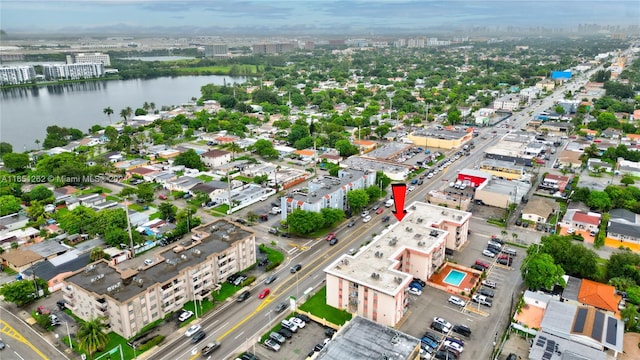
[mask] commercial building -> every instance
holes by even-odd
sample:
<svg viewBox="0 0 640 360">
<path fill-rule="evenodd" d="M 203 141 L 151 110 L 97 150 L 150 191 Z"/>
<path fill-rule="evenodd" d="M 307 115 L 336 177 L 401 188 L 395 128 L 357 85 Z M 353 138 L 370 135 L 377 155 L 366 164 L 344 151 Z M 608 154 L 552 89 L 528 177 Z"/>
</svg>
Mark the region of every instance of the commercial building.
<svg viewBox="0 0 640 360">
<path fill-rule="evenodd" d="M 298 191 L 294 191 L 286 195 L 281 198 L 282 220 L 286 219 L 287 215 L 296 209 L 300 209 L 308 211 L 319 212 L 324 208 L 329 208 L 346 210 L 348 208 L 347 201 L 347 192 L 354 190 L 363 189 L 375 185 L 376 175 L 375 171 L 340 170 L 337 177 L 324 176 L 314 179 L 308 183 L 308 189 L 306 192 Z"/>
<path fill-rule="evenodd" d="M 428 129 L 420 129 L 410 133 L 407 137 L 414 145 L 423 147 L 449 149 L 456 149 L 461 147 L 466 142 L 473 138 L 473 131 L 466 131 L 454 128 L 446 129 L 430 128 Z"/>
<path fill-rule="evenodd" d="M 84 320 L 88 320 L 104 316 L 111 330 L 127 339 L 134 336 L 145 326 L 173 312 L 180 311 L 185 302 L 207 298 L 218 282 L 223 282 L 228 276 L 248 267 L 256 262 L 255 234 L 248 229 L 226 220 L 219 220 L 193 229 L 192 242 L 186 246 L 176 246 L 172 249 L 168 249 L 155 256 L 153 264 L 136 269 L 127 269 L 121 270 L 105 260 L 95 262 L 75 272 L 64 280 L 63 297 L 68 307 L 77 316 Z"/>
<path fill-rule="evenodd" d="M 294 51 L 297 46 L 293 43 L 263 43 L 257 44 L 252 45 L 252 50 L 254 54 L 277 54 L 286 53 Z"/>
<path fill-rule="evenodd" d="M 372 171 L 374 172 L 381 171 L 393 181 L 401 181 L 405 180 L 411 171 L 413 166 L 405 164 L 396 163 L 396 162 L 372 159 L 362 156 L 351 156 L 342 161 L 340 165 L 348 169 L 354 169 L 362 171 Z"/>
<path fill-rule="evenodd" d="M 27 83 L 32 81 L 36 79 L 36 74 L 35 70 L 33 66 L 2 66 L 0 69 L 0 85 L 14 85 Z"/>
<path fill-rule="evenodd" d="M 410 303 L 407 290 L 414 277 L 427 281 L 437 269 L 445 263 L 445 248 L 459 249 L 467 240 L 468 229 L 471 213 L 419 202 L 415 202 L 408 207 L 408 212 L 403 220 L 386 229 L 370 243 L 352 255 L 344 255 L 325 268 L 327 296 L 326 301 L 328 305 L 348 311 L 383 325 L 394 326 L 401 320 L 408 310 Z"/>
<path fill-rule="evenodd" d="M 511 111 L 515 110 L 519 108 L 520 101 L 520 97 L 516 95 L 505 95 L 493 101 L 493 108 L 497 110 Z"/>
<path fill-rule="evenodd" d="M 231 153 L 227 151 L 216 149 L 211 150 L 200 154 L 201 159 L 205 165 L 211 168 L 217 167 L 230 162 L 231 160 Z"/>
<path fill-rule="evenodd" d="M 522 179 L 526 177 L 524 166 L 505 161 L 490 159 L 480 161 L 479 170 L 490 174 L 497 177 L 511 180 L 514 179 Z"/>
<path fill-rule="evenodd" d="M 490 178 L 492 179 L 488 179 L 476 188 L 475 196 L 475 200 L 483 204 L 500 208 L 507 208 L 512 204 L 519 204 L 529 191 L 531 187 L 531 184 L 527 182 L 515 180 L 510 181 L 508 180 Z"/>
<path fill-rule="evenodd" d="M 224 57 L 228 56 L 228 48 L 227 44 L 211 44 L 209 45 L 205 45 L 204 47 L 205 53 L 205 57 Z"/>
<path fill-rule="evenodd" d="M 420 340 L 414 337 L 396 330 L 393 330 L 364 318 L 359 316 L 356 316 L 344 326 L 339 331 L 334 337 L 316 356 L 315 360 L 372 359 L 419 360 L 420 350 Z"/>
<path fill-rule="evenodd" d="M 539 156 L 544 148 L 544 144 L 537 142 L 533 136 L 528 134 L 507 134 L 497 143 L 485 151 L 485 157 L 488 159 L 492 159 L 504 161 L 527 166 L 532 166 L 535 157 Z"/>
<path fill-rule="evenodd" d="M 73 64 L 102 63 L 105 67 L 109 67 L 111 65 L 110 60 L 110 55 L 102 53 L 79 53 L 75 54 L 70 54 L 66 56 L 66 64 Z"/>
<path fill-rule="evenodd" d="M 79 63 L 77 64 L 48 64 L 42 65 L 44 75 L 46 80 L 55 80 L 59 79 L 68 80 L 74 80 L 92 78 L 104 76 L 105 72 L 103 63 Z"/>
</svg>

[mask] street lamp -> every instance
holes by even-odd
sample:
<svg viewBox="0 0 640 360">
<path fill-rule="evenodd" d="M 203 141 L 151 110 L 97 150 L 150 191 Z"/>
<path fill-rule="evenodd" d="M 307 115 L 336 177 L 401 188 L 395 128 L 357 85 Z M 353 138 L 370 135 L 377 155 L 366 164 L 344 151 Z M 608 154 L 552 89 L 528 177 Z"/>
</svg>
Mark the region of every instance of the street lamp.
<svg viewBox="0 0 640 360">
<path fill-rule="evenodd" d="M 64 321 L 67 331 L 68 335 L 69 343 L 71 350 L 73 350 L 73 346 L 71 336 L 69 329 L 68 322 L 66 321 Z"/>
</svg>

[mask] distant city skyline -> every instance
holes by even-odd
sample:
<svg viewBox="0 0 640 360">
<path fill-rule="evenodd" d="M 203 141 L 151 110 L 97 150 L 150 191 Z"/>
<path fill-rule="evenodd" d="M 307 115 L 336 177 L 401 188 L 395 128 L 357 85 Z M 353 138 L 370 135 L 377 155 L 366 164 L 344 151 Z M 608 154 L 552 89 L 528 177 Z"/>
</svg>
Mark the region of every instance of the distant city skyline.
<svg viewBox="0 0 640 360">
<path fill-rule="evenodd" d="M 381 33 L 396 31 L 449 30 L 481 26 L 493 28 L 522 27 L 576 28 L 578 24 L 596 24 L 620 26 L 638 25 L 640 17 L 640 0 L 603 1 L 553 0 L 524 1 L 466 0 L 382 0 L 360 1 L 308 0 L 304 1 L 284 0 L 277 1 L 259 0 L 226 1 L 214 0 L 48 0 L 3 0 L 0 4 L 2 30 L 8 33 L 74 34 L 89 33 L 120 34 L 137 32 L 205 35 L 220 32 L 245 32 L 292 33 Z"/>
</svg>

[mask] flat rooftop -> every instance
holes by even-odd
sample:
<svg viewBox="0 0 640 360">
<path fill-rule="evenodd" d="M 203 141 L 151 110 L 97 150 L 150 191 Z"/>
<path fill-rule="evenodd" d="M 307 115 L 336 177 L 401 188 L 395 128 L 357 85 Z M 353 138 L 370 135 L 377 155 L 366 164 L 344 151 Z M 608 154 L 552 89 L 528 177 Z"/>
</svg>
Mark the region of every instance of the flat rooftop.
<svg viewBox="0 0 640 360">
<path fill-rule="evenodd" d="M 415 131 L 410 135 L 414 136 L 436 138 L 441 139 L 452 140 L 459 139 L 467 135 L 468 133 L 467 131 L 459 130 L 452 130 L 432 128 L 426 129 L 420 129 Z"/>
<path fill-rule="evenodd" d="M 413 167 L 410 165 L 406 165 L 402 164 L 371 159 L 366 158 L 364 157 L 352 156 L 341 162 L 342 166 L 353 169 L 363 170 L 382 171 L 386 173 L 394 173 L 405 174 Z"/>
<path fill-rule="evenodd" d="M 480 162 L 480 166 L 488 167 L 488 169 L 495 168 L 496 171 L 499 171 L 501 169 L 507 169 L 516 170 L 522 173 L 525 173 L 524 166 L 519 165 L 512 162 L 492 159 L 485 159 Z"/>
<path fill-rule="evenodd" d="M 387 359 L 392 360 L 411 359 L 415 359 L 418 351 L 420 340 L 414 337 L 396 330 L 363 318 L 359 316 L 356 316 L 339 331 L 338 335 L 323 348 L 318 354 L 316 359 L 327 360 L 366 359 Z"/>
<path fill-rule="evenodd" d="M 338 177 L 326 176 L 320 176 L 308 182 L 308 189 L 307 193 L 297 191 L 292 193 L 292 198 L 297 201 L 312 203 L 319 201 L 326 195 L 332 194 L 345 185 L 365 176 L 365 172 L 358 170 L 348 169 L 350 170 L 340 170 Z"/>
<path fill-rule="evenodd" d="M 65 280 L 95 294 L 102 295 L 107 295 L 119 302 L 125 302 L 144 291 L 153 284 L 163 283 L 175 277 L 184 270 L 198 265 L 206 259 L 230 247 L 232 243 L 253 235 L 253 232 L 226 220 L 218 220 L 212 223 L 206 224 L 193 229 L 195 239 L 187 245 L 183 246 L 184 250 L 177 253 L 173 250 L 180 245 L 170 248 L 151 258 L 155 261 L 151 266 L 134 269 L 126 269 L 121 272 L 110 266 L 104 260 L 91 264 L 80 271 L 72 275 Z M 134 276 L 140 279 L 140 283 L 128 281 Z M 115 285 L 116 289 L 112 291 L 107 290 Z"/>
<path fill-rule="evenodd" d="M 438 224 L 444 219 L 462 222 L 466 216 L 472 216 L 468 212 L 441 207 L 421 202 L 413 202 L 407 209 L 407 214 L 402 222 L 396 222 L 384 231 L 369 244 L 361 249 L 354 255 L 344 255 L 325 268 L 325 272 L 364 285 L 368 287 L 393 296 L 403 289 L 411 275 L 394 269 L 398 264 L 396 257 L 407 249 L 426 254 L 430 254 L 436 249 L 444 246 L 448 232 L 432 227 L 432 224 Z M 373 274 L 378 274 L 374 278 Z M 398 277 L 402 280 L 398 282 Z"/>
<path fill-rule="evenodd" d="M 379 147 L 374 150 L 363 155 L 365 157 L 381 159 L 390 159 L 396 156 L 402 152 L 407 150 L 412 147 L 412 145 L 396 142 L 391 142 Z"/>
<path fill-rule="evenodd" d="M 509 202 L 515 203 L 519 203 L 521 198 L 526 195 L 531 187 L 531 185 L 525 182 L 501 179 L 490 179 L 483 183 L 479 188 L 485 191 L 501 194 L 512 194 L 512 200 Z"/>
</svg>

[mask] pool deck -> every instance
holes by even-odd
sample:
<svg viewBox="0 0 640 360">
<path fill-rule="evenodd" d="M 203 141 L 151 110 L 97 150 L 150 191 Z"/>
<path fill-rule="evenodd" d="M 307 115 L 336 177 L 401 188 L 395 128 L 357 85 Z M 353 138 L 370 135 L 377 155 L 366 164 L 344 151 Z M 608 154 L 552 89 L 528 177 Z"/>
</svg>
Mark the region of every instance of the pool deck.
<svg viewBox="0 0 640 360">
<path fill-rule="evenodd" d="M 431 286 L 452 294 L 458 295 L 462 292 L 464 292 L 468 295 L 471 289 L 475 287 L 480 280 L 481 272 L 464 266 L 450 263 L 445 263 L 442 269 L 437 273 L 430 277 L 427 283 Z M 467 274 L 458 287 L 444 282 L 444 280 L 451 270 L 456 270 Z"/>
</svg>

